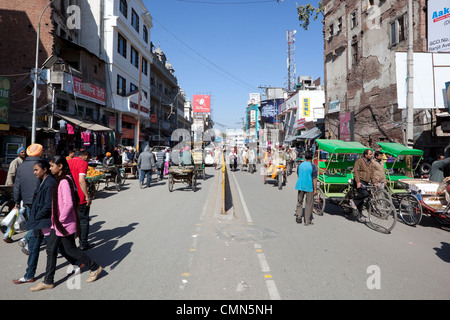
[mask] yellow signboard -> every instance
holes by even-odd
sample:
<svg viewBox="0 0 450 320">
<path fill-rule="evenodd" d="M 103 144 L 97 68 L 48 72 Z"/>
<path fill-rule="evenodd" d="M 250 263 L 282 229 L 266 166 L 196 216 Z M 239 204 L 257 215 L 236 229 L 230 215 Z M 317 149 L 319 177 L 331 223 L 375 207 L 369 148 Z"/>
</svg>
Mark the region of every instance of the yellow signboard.
<svg viewBox="0 0 450 320">
<path fill-rule="evenodd" d="M 303 116 L 305 117 L 309 117 L 310 115 L 310 99 L 308 98 L 304 98 L 303 101 Z"/>
</svg>

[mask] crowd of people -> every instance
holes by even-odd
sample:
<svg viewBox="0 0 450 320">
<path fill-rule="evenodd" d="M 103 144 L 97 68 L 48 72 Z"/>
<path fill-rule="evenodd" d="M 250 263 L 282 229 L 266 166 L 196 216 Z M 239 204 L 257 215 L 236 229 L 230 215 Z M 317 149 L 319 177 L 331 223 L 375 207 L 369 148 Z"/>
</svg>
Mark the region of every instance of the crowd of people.
<svg viewBox="0 0 450 320">
<path fill-rule="evenodd" d="M 53 288 L 58 253 L 62 254 L 73 267 L 73 271 L 85 266 L 90 270 L 90 274 L 86 282 L 92 282 L 96 280 L 102 271 L 101 267 L 87 255 L 85 251 L 92 247 L 88 242 L 89 228 L 89 214 L 91 202 L 87 190 L 86 176 L 88 167 L 89 152 L 83 150 L 79 150 L 69 157 L 55 156 L 49 161 L 42 159 L 43 147 L 39 144 L 32 144 L 26 150 L 22 148 L 18 150 L 18 159 L 19 165 L 10 166 L 7 184 L 13 185 L 13 196 L 16 209 L 23 208 L 26 234 L 19 242 L 24 248 L 28 255 L 26 272 L 24 276 L 13 280 L 14 284 L 34 283 L 41 244 L 45 241 L 47 258 L 46 270 L 44 280 L 29 289 L 34 292 Z M 13 226 L 4 232 L 4 242 L 12 242 L 11 236 L 15 233 Z M 80 240 L 76 246 L 76 238 Z M 20 214 L 18 209 L 16 217 Z"/>
</svg>

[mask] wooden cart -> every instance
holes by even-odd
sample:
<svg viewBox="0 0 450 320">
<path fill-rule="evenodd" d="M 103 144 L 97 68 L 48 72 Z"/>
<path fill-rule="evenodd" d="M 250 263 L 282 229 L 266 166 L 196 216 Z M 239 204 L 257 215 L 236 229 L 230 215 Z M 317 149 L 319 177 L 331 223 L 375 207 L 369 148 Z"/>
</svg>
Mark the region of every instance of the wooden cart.
<svg viewBox="0 0 450 320">
<path fill-rule="evenodd" d="M 169 176 L 168 183 L 169 191 L 171 192 L 173 191 L 173 187 L 175 183 L 184 183 L 191 187 L 194 192 L 196 191 L 196 180 L 197 180 L 194 166 L 176 166 L 174 167 L 170 167 L 169 170 Z"/>
</svg>

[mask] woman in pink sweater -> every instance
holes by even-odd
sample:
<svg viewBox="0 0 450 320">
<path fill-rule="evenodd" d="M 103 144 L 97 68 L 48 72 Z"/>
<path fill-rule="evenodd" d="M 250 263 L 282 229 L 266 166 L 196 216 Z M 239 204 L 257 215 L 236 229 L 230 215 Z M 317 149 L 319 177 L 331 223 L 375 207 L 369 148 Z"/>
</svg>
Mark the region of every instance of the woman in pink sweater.
<svg viewBox="0 0 450 320">
<path fill-rule="evenodd" d="M 103 269 L 87 255 L 76 246 L 75 239 L 79 234 L 80 230 L 78 214 L 78 204 L 79 200 L 75 185 L 66 159 L 61 156 L 55 156 L 50 163 L 50 170 L 57 181 L 53 192 L 52 203 L 52 223 L 51 230 L 47 244 L 47 261 L 46 274 L 43 282 L 29 289 L 33 292 L 48 289 L 54 288 L 54 276 L 56 269 L 56 263 L 58 252 L 58 247 L 61 243 L 66 254 L 81 262 L 91 270 L 90 276 L 85 282 L 92 282 L 96 280 Z"/>
</svg>

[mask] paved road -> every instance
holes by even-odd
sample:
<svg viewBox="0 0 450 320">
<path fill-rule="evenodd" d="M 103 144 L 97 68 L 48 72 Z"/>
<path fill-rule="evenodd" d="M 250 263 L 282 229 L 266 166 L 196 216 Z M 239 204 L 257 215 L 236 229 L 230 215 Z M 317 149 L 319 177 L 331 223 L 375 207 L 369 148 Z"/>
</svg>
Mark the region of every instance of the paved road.
<svg viewBox="0 0 450 320">
<path fill-rule="evenodd" d="M 213 300 L 372 299 L 447 299 L 450 292 L 450 279 L 444 275 L 448 272 L 450 260 L 449 232 L 438 228 L 432 220 L 424 218 L 421 224 L 414 229 L 398 222 L 392 233 L 387 235 L 373 231 L 363 224 L 346 219 L 335 206 L 327 206 L 325 216 L 315 217 L 313 226 L 306 227 L 296 223 L 293 215 L 296 201 L 295 176 L 289 177 L 287 186 L 280 191 L 270 183 L 264 186 L 262 176 L 238 171 L 228 173 L 234 206 L 225 214 L 221 214 L 220 173 L 212 168 L 207 168 L 207 179 L 199 181 L 199 191 L 193 192 L 176 183 L 174 192 L 168 192 L 167 181 L 156 182 L 148 189 L 139 189 L 136 180 L 129 179 L 121 192 L 110 190 L 98 192 L 91 211 L 91 241 L 97 245 L 87 253 L 106 269 L 96 283 L 86 284 L 87 270 L 80 275 L 68 280 L 65 276 L 68 265 L 62 258 L 58 259 L 59 268 L 55 277 L 57 286 L 52 290 L 35 293 L 29 291 L 30 284 L 14 285 L 11 280 L 24 274 L 27 261 L 17 244 L 0 243 L 2 277 L 0 277 L 1 299 L 124 299 Z M 45 252 L 42 252 L 37 274 L 42 279 L 45 268 Z"/>
</svg>

